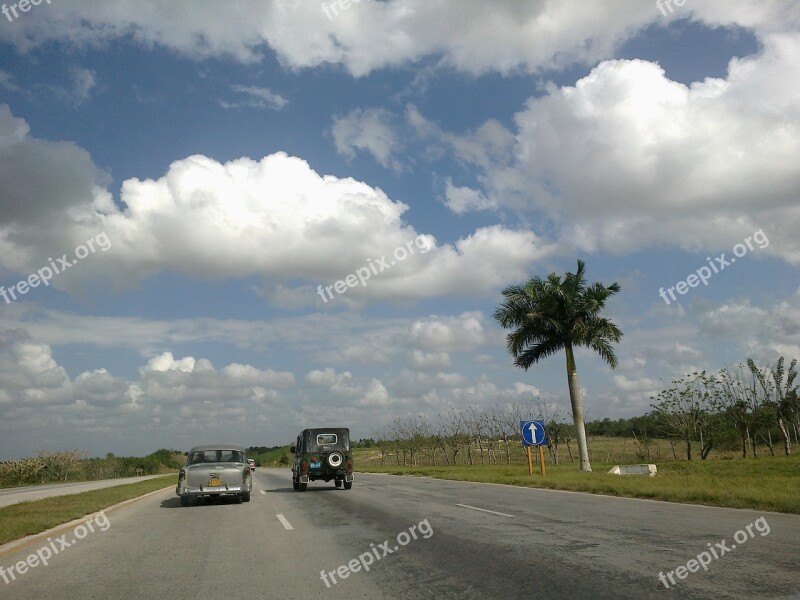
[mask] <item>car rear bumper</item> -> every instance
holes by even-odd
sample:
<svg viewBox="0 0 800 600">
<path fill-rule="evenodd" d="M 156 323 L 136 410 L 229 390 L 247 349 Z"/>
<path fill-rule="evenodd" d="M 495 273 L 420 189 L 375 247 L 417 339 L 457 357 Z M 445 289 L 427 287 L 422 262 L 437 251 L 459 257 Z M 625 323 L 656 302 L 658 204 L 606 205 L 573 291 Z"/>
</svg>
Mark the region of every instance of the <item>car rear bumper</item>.
<svg viewBox="0 0 800 600">
<path fill-rule="evenodd" d="M 236 486 L 202 487 L 188 487 L 181 490 L 176 488 L 176 494 L 179 496 L 210 496 L 230 494 L 240 494 L 250 492 L 245 486 L 238 485 Z"/>
</svg>

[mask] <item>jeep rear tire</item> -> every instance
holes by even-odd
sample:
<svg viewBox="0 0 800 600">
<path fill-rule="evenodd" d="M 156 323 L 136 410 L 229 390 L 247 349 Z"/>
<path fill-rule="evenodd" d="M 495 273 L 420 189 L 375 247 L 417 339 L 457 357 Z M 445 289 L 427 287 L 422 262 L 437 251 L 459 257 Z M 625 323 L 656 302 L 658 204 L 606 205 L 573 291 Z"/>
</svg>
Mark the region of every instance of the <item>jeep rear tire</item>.
<svg viewBox="0 0 800 600">
<path fill-rule="evenodd" d="M 298 488 L 300 492 L 305 492 L 307 488 L 307 483 L 300 482 Z"/>
<path fill-rule="evenodd" d="M 351 489 L 353 485 L 353 483 L 351 480 L 350 482 L 346 481 L 344 483 L 344 489 L 347 490 Z"/>
</svg>

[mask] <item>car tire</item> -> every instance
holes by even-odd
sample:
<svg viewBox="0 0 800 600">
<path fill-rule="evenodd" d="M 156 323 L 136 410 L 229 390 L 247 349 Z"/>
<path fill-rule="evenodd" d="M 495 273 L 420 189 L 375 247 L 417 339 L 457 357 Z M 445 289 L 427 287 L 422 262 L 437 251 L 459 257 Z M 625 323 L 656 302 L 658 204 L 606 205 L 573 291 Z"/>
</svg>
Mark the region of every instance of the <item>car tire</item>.
<svg viewBox="0 0 800 600">
<path fill-rule="evenodd" d="M 250 502 L 251 498 L 251 494 L 252 493 L 248 492 L 244 494 L 243 494 L 242 498 L 244 502 Z"/>
<path fill-rule="evenodd" d="M 339 451 L 335 451 L 330 453 L 327 457 L 326 461 L 329 466 L 334 469 L 338 469 L 344 461 L 344 456 Z"/>
<path fill-rule="evenodd" d="M 342 488 L 343 480 L 337 478 L 335 482 L 336 489 L 337 488 Z"/>
<path fill-rule="evenodd" d="M 305 492 L 308 484 L 302 482 L 298 484 L 298 488 L 300 492 Z"/>
<path fill-rule="evenodd" d="M 186 507 L 189 506 L 189 497 L 187 496 L 181 496 L 180 498 L 180 502 L 182 507 Z"/>
<path fill-rule="evenodd" d="M 346 481 L 344 483 L 344 489 L 347 490 L 351 489 L 353 485 L 353 483 L 351 480 L 350 482 Z"/>
<path fill-rule="evenodd" d="M 293 488 L 295 491 L 299 490 L 299 484 L 298 480 L 293 477 L 292 480 L 292 484 Z"/>
</svg>

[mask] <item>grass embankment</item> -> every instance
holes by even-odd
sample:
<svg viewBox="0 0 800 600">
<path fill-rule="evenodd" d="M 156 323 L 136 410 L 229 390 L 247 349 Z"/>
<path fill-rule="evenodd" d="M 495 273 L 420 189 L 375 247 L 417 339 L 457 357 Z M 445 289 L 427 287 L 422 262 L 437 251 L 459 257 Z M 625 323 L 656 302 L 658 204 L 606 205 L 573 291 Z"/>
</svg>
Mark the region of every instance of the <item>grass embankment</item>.
<svg viewBox="0 0 800 600">
<path fill-rule="evenodd" d="M 0 508 L 0 544 L 38 533 L 103 509 L 123 501 L 134 498 L 176 483 L 176 475 L 169 475 L 139 482 L 64 496 L 60 496 L 31 501 Z"/>
<path fill-rule="evenodd" d="M 583 492 L 736 508 L 746 508 L 800 514 L 800 456 L 795 455 L 788 457 L 782 456 L 724 460 L 657 462 L 658 473 L 657 477 L 610 475 L 606 473 L 614 464 L 593 463 L 593 473 L 581 473 L 577 464 L 546 465 L 546 476 L 542 476 L 536 463 L 533 477 L 529 475 L 527 465 L 494 465 L 420 466 L 416 467 L 386 466 L 356 462 L 356 471 L 389 473 L 398 475 L 425 476 L 443 479 L 495 483 Z"/>
</svg>

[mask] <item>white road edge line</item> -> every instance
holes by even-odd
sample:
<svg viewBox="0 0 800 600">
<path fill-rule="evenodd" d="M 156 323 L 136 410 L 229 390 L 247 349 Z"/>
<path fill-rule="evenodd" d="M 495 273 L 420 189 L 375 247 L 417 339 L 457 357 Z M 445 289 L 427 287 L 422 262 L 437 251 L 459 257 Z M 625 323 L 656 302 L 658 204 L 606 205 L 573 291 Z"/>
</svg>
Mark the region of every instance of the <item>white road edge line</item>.
<svg viewBox="0 0 800 600">
<path fill-rule="evenodd" d="M 463 504 L 458 504 L 457 502 L 456 506 L 458 506 L 474 510 L 493 514 L 501 516 L 513 518 L 515 516 L 508 514 L 499 512 L 467 505 Z"/>
<path fill-rule="evenodd" d="M 293 530 L 293 527 L 284 516 L 283 514 L 278 514 L 276 515 L 278 519 L 282 524 L 286 530 Z"/>
</svg>

